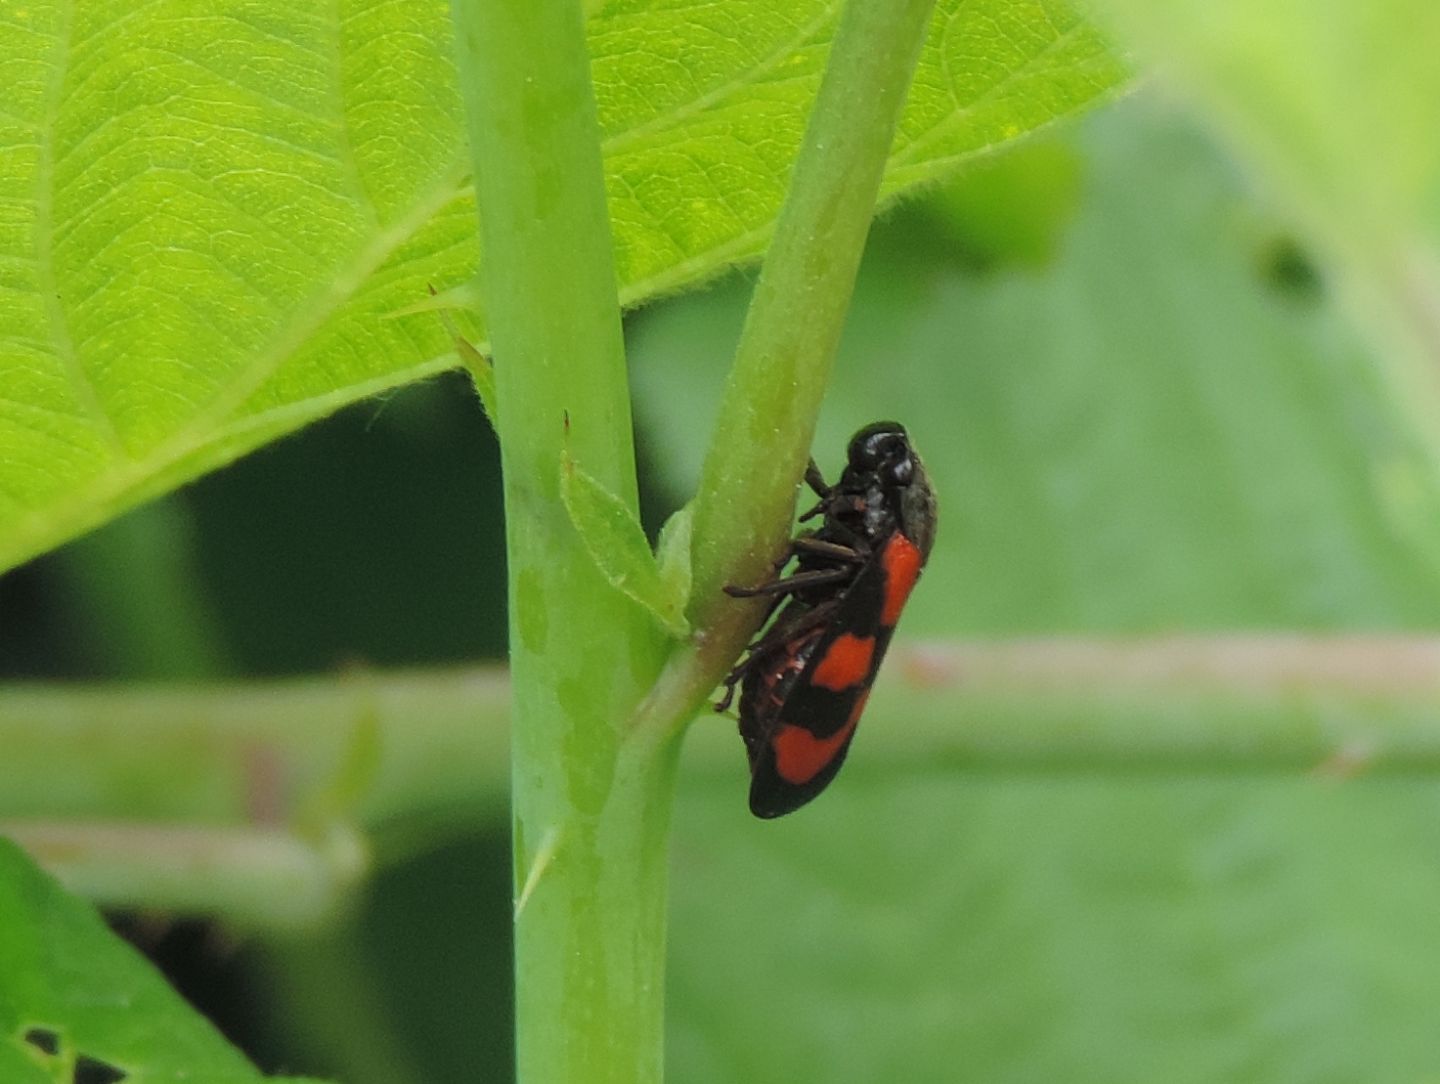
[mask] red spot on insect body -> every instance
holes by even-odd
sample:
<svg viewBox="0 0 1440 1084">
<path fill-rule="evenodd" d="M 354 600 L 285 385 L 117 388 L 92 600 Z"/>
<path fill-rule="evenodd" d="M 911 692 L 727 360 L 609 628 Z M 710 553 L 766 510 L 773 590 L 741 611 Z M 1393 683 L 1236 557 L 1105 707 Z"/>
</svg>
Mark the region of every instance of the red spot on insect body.
<svg viewBox="0 0 1440 1084">
<path fill-rule="evenodd" d="M 798 786 L 808 783 L 831 763 L 853 734 L 869 694 L 868 688 L 858 698 L 845 724 L 834 734 L 825 738 L 817 738 L 805 728 L 791 724 L 783 725 L 772 740 L 777 774 L 787 783 Z"/>
<path fill-rule="evenodd" d="M 896 622 L 917 580 L 925 557 L 915 544 L 902 534 L 895 533 L 885 547 L 881 559 L 886 578 L 881 624 L 892 627 Z"/>
<path fill-rule="evenodd" d="M 812 684 L 837 692 L 842 691 L 864 681 L 869 675 L 875 647 L 875 637 L 845 633 L 836 638 L 830 645 L 811 676 Z"/>
</svg>

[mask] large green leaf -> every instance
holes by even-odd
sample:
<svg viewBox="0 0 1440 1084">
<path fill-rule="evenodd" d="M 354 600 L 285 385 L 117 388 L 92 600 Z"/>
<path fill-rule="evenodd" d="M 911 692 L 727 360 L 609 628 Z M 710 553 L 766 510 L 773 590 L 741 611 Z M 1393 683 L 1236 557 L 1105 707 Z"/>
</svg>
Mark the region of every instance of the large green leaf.
<svg viewBox="0 0 1440 1084">
<path fill-rule="evenodd" d="M 61 3 L 41 0 L 0 13 L 0 66 L 10 90 L 0 132 L 0 458 L 0 569 L 355 399 L 454 364 L 449 339 L 433 314 L 393 315 L 473 276 L 477 261 L 445 1 L 354 0 L 338 5 L 260 0 Z M 840 5 L 834 0 L 701 4 L 614 0 L 590 22 L 621 288 L 629 304 L 687 284 L 760 250 L 771 227 Z M 894 158 L 888 190 L 914 185 L 1090 103 L 1122 82 L 1122 69 L 1087 25 L 1056 0 L 942 0 Z"/>
<path fill-rule="evenodd" d="M 69 895 L 39 870 L 8 840 L 0 839 L 0 1072 L 7 1084 L 68 1084 L 72 1080 L 122 1079 L 102 1072 L 101 1065 L 123 1072 L 134 1084 L 191 1081 L 200 1084 L 257 1084 L 266 1079 L 127 945 L 110 932 L 91 906 Z M 89 1062 L 88 1075 L 74 1075 L 75 1065 Z"/>
<path fill-rule="evenodd" d="M 1349 788 L 1314 782 L 1116 782 L 1104 779 L 878 778 L 863 771 L 813 815 L 773 825 L 747 825 L 740 784 L 687 793 L 678 818 L 671 979 L 671 1077 L 694 1083 L 975 1079 L 998 1084 L 1052 1080 L 1101 1084 L 1429 1080 L 1440 1067 L 1440 1038 L 1430 1023 L 1439 988 L 1439 804 L 1434 786 L 1414 782 Z"/>
<path fill-rule="evenodd" d="M 745 759 L 731 722 L 698 720 L 676 814 L 671 1039 L 672 1076 L 688 1081 L 1063 1080 L 1070 1082 L 1423 1080 L 1440 1070 L 1440 1036 L 1427 1022 L 1440 988 L 1440 847 L 1433 785 L 1308 780 L 981 775 L 944 760 L 916 776 L 914 752 L 967 720 L 923 711 L 923 686 L 910 689 L 903 718 L 888 693 L 908 678 L 899 667 L 883 674 L 843 774 L 814 805 L 781 822 L 755 823 L 744 810 Z M 1139 99 L 1092 121 L 1083 144 L 1081 204 L 1049 267 L 1035 271 L 1028 239 L 1020 261 L 983 270 L 940 241 L 918 209 L 881 228 L 868 257 L 816 455 L 831 473 L 851 428 L 894 415 L 910 427 L 940 493 L 939 541 L 899 635 L 1427 626 L 1440 605 L 1432 534 L 1440 502 L 1412 461 L 1362 345 L 1322 290 L 1277 282 L 1275 254 L 1289 252 L 1283 220 L 1253 201 L 1211 145 Z M 738 326 L 745 291 L 727 286 L 641 316 L 632 347 L 645 423 L 682 491 L 697 463 L 691 431 L 705 415 L 710 367 Z"/>
<path fill-rule="evenodd" d="M 1440 244 L 1440 142 L 1435 133 L 1435 103 L 1440 97 L 1440 69 L 1434 62 L 1435 43 L 1440 40 L 1440 8 L 1426 0 L 1374 0 L 1361 6 L 1340 0 L 1271 0 L 1263 5 L 1236 0 L 1105 0 L 1099 5 L 1156 60 L 1164 74 L 1186 88 L 1212 124 L 1270 171 L 1270 180 L 1318 234 L 1354 255 L 1423 243 Z"/>
<path fill-rule="evenodd" d="M 1200 114 L 1276 194 L 1346 296 L 1350 308 L 1375 341 L 1388 385 L 1417 444 L 1426 450 L 1432 472 L 1440 466 L 1440 162 L 1436 104 L 1440 99 L 1440 66 L 1434 62 L 1440 35 L 1440 7 L 1429 0 L 1272 0 L 1260 4 L 1237 0 L 1104 0 L 1096 9 L 1108 13 L 1163 76 L 1197 106 Z"/>
</svg>

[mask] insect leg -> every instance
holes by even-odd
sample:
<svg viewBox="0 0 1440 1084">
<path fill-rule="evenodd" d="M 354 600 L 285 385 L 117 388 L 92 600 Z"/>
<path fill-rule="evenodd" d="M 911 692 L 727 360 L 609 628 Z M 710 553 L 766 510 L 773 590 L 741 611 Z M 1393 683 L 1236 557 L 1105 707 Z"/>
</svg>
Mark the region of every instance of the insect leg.
<svg viewBox="0 0 1440 1084">
<path fill-rule="evenodd" d="M 725 690 L 720 699 L 713 706 L 713 710 L 718 713 L 722 713 L 728 710 L 732 703 L 735 695 L 736 686 L 743 675 L 743 671 L 738 667 L 729 673 L 723 681 Z"/>
<path fill-rule="evenodd" d="M 812 457 L 808 462 L 804 477 L 807 483 L 817 496 L 823 499 L 829 495 L 831 488 L 825 481 L 823 475 Z"/>
<path fill-rule="evenodd" d="M 796 613 L 788 612 L 750 644 L 747 650 L 749 655 L 763 654 L 777 647 L 787 644 L 829 620 L 838 607 L 838 600 L 829 600 Z"/>
<path fill-rule="evenodd" d="M 830 583 L 835 583 L 854 577 L 854 571 L 849 568 L 835 568 L 801 572 L 787 578 L 775 580 L 750 588 L 733 585 L 725 585 L 723 589 L 727 595 L 737 598 L 745 598 L 769 595 L 785 595 L 803 589 Z"/>
<path fill-rule="evenodd" d="M 733 701 L 736 687 L 750 670 L 773 652 L 792 642 L 798 637 L 829 621 L 838 606 L 838 602 L 831 600 L 789 617 L 784 616 L 747 646 L 745 657 L 735 665 L 723 680 L 725 692 L 714 707 L 717 712 L 724 712 Z"/>
<path fill-rule="evenodd" d="M 791 550 L 795 553 L 806 552 L 829 557 L 849 563 L 863 563 L 870 555 L 857 546 L 846 545 L 817 538 L 812 535 L 801 535 L 792 541 Z"/>
<path fill-rule="evenodd" d="M 823 513 L 832 494 L 833 490 L 825 481 L 815 462 L 812 457 L 808 462 L 804 477 L 806 482 L 809 486 L 820 499 L 816 505 L 800 515 L 799 519 L 803 522 L 813 518 Z"/>
<path fill-rule="evenodd" d="M 859 495 L 841 492 L 836 488 L 832 488 L 820 502 L 799 517 L 801 523 L 820 516 L 829 518 L 835 515 L 847 512 L 854 514 L 863 513 L 866 507 L 864 498 Z"/>
</svg>

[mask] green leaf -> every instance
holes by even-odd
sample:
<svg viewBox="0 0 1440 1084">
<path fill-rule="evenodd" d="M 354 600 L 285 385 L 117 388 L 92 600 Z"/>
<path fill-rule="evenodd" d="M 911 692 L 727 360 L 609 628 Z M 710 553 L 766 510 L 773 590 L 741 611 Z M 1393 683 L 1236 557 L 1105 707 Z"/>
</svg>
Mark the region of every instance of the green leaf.
<svg viewBox="0 0 1440 1084">
<path fill-rule="evenodd" d="M 497 400 L 493 362 L 480 351 L 460 330 L 446 307 L 449 298 L 442 298 L 436 295 L 430 305 L 422 304 L 406 312 L 435 310 L 452 341 L 456 354 L 471 377 L 483 408 L 492 428 L 497 426 Z M 452 295 L 458 291 L 451 290 Z"/>
<path fill-rule="evenodd" d="M 1440 69 L 1433 63 L 1435 42 L 1440 39 L 1440 8 L 1426 0 L 1376 0 L 1360 6 L 1339 0 L 1278 0 L 1258 5 L 1238 0 L 1104 0 L 1101 5 L 1167 74 L 1192 91 L 1206 119 L 1267 168 L 1291 202 L 1323 235 L 1369 251 L 1420 237 L 1433 244 L 1440 236 L 1440 146 L 1435 137 L 1435 103 L 1440 97 Z"/>
<path fill-rule="evenodd" d="M 1436 137 L 1436 102 L 1440 100 L 1440 67 L 1433 62 L 1440 35 L 1440 7 L 1428 0 L 1375 0 L 1360 5 L 1339 0 L 1286 0 L 1257 4 L 1236 0 L 1106 0 L 1100 6 L 1154 66 L 1195 104 L 1198 113 L 1261 177 L 1299 229 L 1375 344 L 1376 360 L 1413 439 L 1426 451 L 1430 472 L 1440 470 L 1440 230 L 1440 141 Z"/>
<path fill-rule="evenodd" d="M 925 216 L 951 241 L 981 264 L 1009 261 L 1041 266 L 1053 258 L 1080 200 L 1080 160 L 1072 147 L 1058 139 L 1036 139 L 1006 153 L 982 162 L 928 196 L 923 205 Z"/>
<path fill-rule="evenodd" d="M 739 0 L 713 5 L 674 5 L 634 1 L 609 3 L 591 28 L 594 71 L 606 149 L 622 288 L 632 301 L 694 283 L 729 263 L 758 254 L 768 239 L 841 7 L 835 0 L 804 0 L 778 5 L 765 0 Z M 1122 65 L 1072 6 L 1050 0 L 939 0 L 898 133 L 884 189 L 888 195 L 921 184 L 1115 92 L 1126 78 Z M 661 74 L 668 64 L 683 68 L 683 77 Z"/>
<path fill-rule="evenodd" d="M 679 599 L 682 610 L 688 601 L 691 589 L 691 538 L 693 519 L 693 505 L 687 504 L 669 517 L 661 530 L 656 549 L 656 561 L 659 567 L 660 578 L 667 596 Z"/>
<path fill-rule="evenodd" d="M 1440 1060 L 1440 1041 L 1429 1021 L 1440 989 L 1434 938 L 1438 801 L 1432 783 L 1334 786 L 1315 781 L 1116 781 L 1075 777 L 879 779 L 863 770 L 864 747 L 874 736 L 861 733 L 839 784 L 846 792 L 821 796 L 824 806 L 769 825 L 746 824 L 740 743 L 729 787 L 683 785 L 674 851 L 685 874 L 675 879 L 671 932 L 669 1075 L 696 1084 L 952 1080 L 956 1069 L 989 1084 L 1059 1080 L 1080 1084 L 1151 1081 L 1197 1084 L 1243 1079 L 1276 1084 L 1427 1080 Z"/>
<path fill-rule="evenodd" d="M 687 595 L 677 589 L 688 584 L 688 574 L 676 569 L 674 556 L 663 574 L 640 523 L 627 504 L 590 475 L 577 467 L 567 452 L 562 461 L 560 495 L 567 512 L 586 549 L 607 582 L 647 610 L 670 635 L 681 639 L 690 633 L 683 613 Z"/>
<path fill-rule="evenodd" d="M 138 954 L 107 929 L 92 907 L 70 896 L 39 870 L 8 840 L 0 839 L 0 1068 L 5 1080 L 21 1084 L 71 1081 L 75 1059 L 85 1057 L 123 1071 L 134 1081 L 195 1081 L 207 1084 L 247 1084 L 267 1079 L 168 986 Z"/>
<path fill-rule="evenodd" d="M 198 9 L 189 0 L 73 5 L 41 0 L 8 11 L 0 24 L 0 63 L 11 91 L 0 127 L 0 201 L 0 506 L 0 568 L 5 568 L 359 398 L 458 364 L 452 342 L 435 314 L 416 310 L 432 284 L 443 293 L 470 280 L 478 263 L 446 4 L 225 2 Z M 618 271 L 628 305 L 686 286 L 761 250 L 772 226 L 839 7 L 833 0 L 738 0 L 709 6 L 614 0 L 588 23 L 602 125 Z M 1125 72 L 1088 25 L 1055 0 L 943 0 L 893 155 L 887 193 L 917 185 L 1114 92 Z"/>
<path fill-rule="evenodd" d="M 1440 1064 L 1440 1040 L 1425 1018 L 1440 991 L 1434 931 L 1436 794 L 1432 785 L 1192 776 L 1161 779 L 983 774 L 923 754 L 970 721 L 925 706 L 923 676 L 890 665 L 882 674 L 842 775 L 813 806 L 779 822 L 757 823 L 745 812 L 746 758 L 730 724 L 696 722 L 677 801 L 668 1052 L 672 1077 L 692 1082 L 935 1080 L 1034 1081 L 1417 1080 Z M 1140 97 L 1091 122 L 1081 146 L 1081 204 L 1048 268 L 1003 265 L 984 273 L 933 230 L 928 213 L 900 213 L 875 231 L 815 449 L 820 467 L 833 475 L 850 431 L 874 418 L 895 417 L 909 426 L 940 496 L 938 543 L 897 633 L 903 645 L 919 636 L 1148 634 L 1223 629 L 1431 629 L 1440 602 L 1437 486 L 1400 435 L 1363 343 L 1326 287 L 1295 289 L 1272 266 L 1293 234 L 1274 210 L 1260 207 L 1213 146 Z M 681 493 L 699 470 L 696 430 L 715 392 L 712 372 L 743 316 L 744 288 L 729 284 L 639 316 L 630 356 L 647 439 Z"/>
</svg>

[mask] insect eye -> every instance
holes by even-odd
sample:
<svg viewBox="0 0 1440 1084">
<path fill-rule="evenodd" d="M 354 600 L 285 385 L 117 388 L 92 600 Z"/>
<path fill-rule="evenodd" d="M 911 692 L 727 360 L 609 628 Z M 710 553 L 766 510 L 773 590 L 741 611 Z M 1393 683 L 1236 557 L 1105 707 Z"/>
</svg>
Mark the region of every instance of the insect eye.
<svg viewBox="0 0 1440 1084">
<path fill-rule="evenodd" d="M 889 473 L 894 464 L 909 457 L 909 447 L 904 430 L 895 423 L 882 422 L 862 429 L 852 441 L 849 451 L 850 465 L 856 469 L 867 471 L 883 470 Z"/>
<path fill-rule="evenodd" d="M 897 435 L 888 434 L 876 445 L 873 467 L 886 475 L 891 481 L 901 484 L 908 483 L 913 472 L 908 442 Z"/>
</svg>

